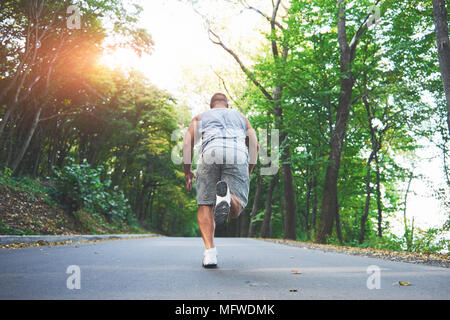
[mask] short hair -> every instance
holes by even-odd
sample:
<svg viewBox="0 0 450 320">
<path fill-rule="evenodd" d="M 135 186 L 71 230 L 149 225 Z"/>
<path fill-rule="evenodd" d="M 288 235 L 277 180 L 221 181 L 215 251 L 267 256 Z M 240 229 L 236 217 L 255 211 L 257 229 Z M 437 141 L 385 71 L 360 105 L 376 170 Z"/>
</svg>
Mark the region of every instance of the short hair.
<svg viewBox="0 0 450 320">
<path fill-rule="evenodd" d="M 213 95 L 211 99 L 210 106 L 212 109 L 216 104 L 220 103 L 224 103 L 228 108 L 228 100 L 225 94 L 221 93 L 217 93 Z"/>
</svg>

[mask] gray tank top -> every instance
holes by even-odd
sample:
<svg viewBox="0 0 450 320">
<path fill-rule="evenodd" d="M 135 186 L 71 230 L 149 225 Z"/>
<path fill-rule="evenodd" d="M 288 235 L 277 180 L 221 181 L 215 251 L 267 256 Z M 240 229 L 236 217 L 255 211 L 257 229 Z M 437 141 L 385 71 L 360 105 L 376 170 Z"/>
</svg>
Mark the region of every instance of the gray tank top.
<svg viewBox="0 0 450 320">
<path fill-rule="evenodd" d="M 245 143 L 247 128 L 246 121 L 240 112 L 236 110 L 225 108 L 214 108 L 203 113 L 200 118 L 199 129 L 202 138 L 201 151 L 202 154 L 213 148 L 230 149 L 235 152 L 238 151 L 244 153 L 248 158 L 248 151 Z"/>
</svg>

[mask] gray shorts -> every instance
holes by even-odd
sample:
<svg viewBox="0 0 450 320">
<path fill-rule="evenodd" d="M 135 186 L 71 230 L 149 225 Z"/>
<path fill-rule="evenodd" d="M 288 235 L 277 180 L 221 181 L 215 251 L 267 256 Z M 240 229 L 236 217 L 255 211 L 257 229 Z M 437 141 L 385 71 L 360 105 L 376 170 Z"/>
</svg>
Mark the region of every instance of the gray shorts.
<svg viewBox="0 0 450 320">
<path fill-rule="evenodd" d="M 231 193 L 238 197 L 241 201 L 242 209 L 244 209 L 248 203 L 249 185 L 248 162 L 235 164 L 233 163 L 213 163 L 206 161 L 202 161 L 203 155 L 197 167 L 196 181 L 197 197 L 197 201 L 198 205 L 215 205 L 216 197 L 216 186 L 217 182 L 222 180 L 227 182 Z"/>
</svg>

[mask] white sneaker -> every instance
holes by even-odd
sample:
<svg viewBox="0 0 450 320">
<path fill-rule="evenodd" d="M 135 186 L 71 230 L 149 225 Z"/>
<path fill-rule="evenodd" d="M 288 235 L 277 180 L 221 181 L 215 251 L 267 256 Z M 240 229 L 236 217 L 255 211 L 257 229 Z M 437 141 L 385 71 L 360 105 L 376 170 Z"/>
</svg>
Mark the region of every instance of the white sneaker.
<svg viewBox="0 0 450 320">
<path fill-rule="evenodd" d="M 213 268 L 217 267 L 217 250 L 215 247 L 210 249 L 205 250 L 203 256 L 203 260 L 202 264 L 204 268 Z"/>
<path fill-rule="evenodd" d="M 229 187 L 225 181 L 219 181 L 216 185 L 216 204 L 214 208 L 214 221 L 217 226 L 221 226 L 225 224 L 228 218 L 230 211 L 231 196 Z"/>
</svg>

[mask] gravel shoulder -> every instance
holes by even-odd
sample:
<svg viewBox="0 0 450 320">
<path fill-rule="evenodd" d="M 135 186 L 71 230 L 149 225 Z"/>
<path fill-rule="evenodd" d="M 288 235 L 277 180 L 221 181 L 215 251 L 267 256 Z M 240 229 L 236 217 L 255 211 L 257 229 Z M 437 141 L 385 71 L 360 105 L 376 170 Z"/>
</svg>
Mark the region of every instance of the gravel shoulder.
<svg viewBox="0 0 450 320">
<path fill-rule="evenodd" d="M 368 257 L 400 262 L 404 262 L 418 264 L 423 264 L 446 268 L 450 268 L 450 254 L 434 254 L 406 252 L 401 252 L 382 249 L 366 248 L 350 247 L 330 245 L 318 244 L 307 242 L 303 242 L 291 240 L 279 239 L 259 239 L 266 241 L 298 247 L 316 250 L 320 250 L 324 252 L 329 252 L 338 253 Z"/>
<path fill-rule="evenodd" d="M 46 235 L 23 236 L 5 235 L 0 235 L 0 248 L 14 249 L 18 248 L 42 246 L 59 245 L 64 245 L 76 243 L 98 242 L 103 241 L 121 240 L 130 239 L 140 239 L 156 237 L 160 237 L 162 235 L 152 234 L 113 234 L 111 235 L 56 235 L 52 236 Z"/>
</svg>

